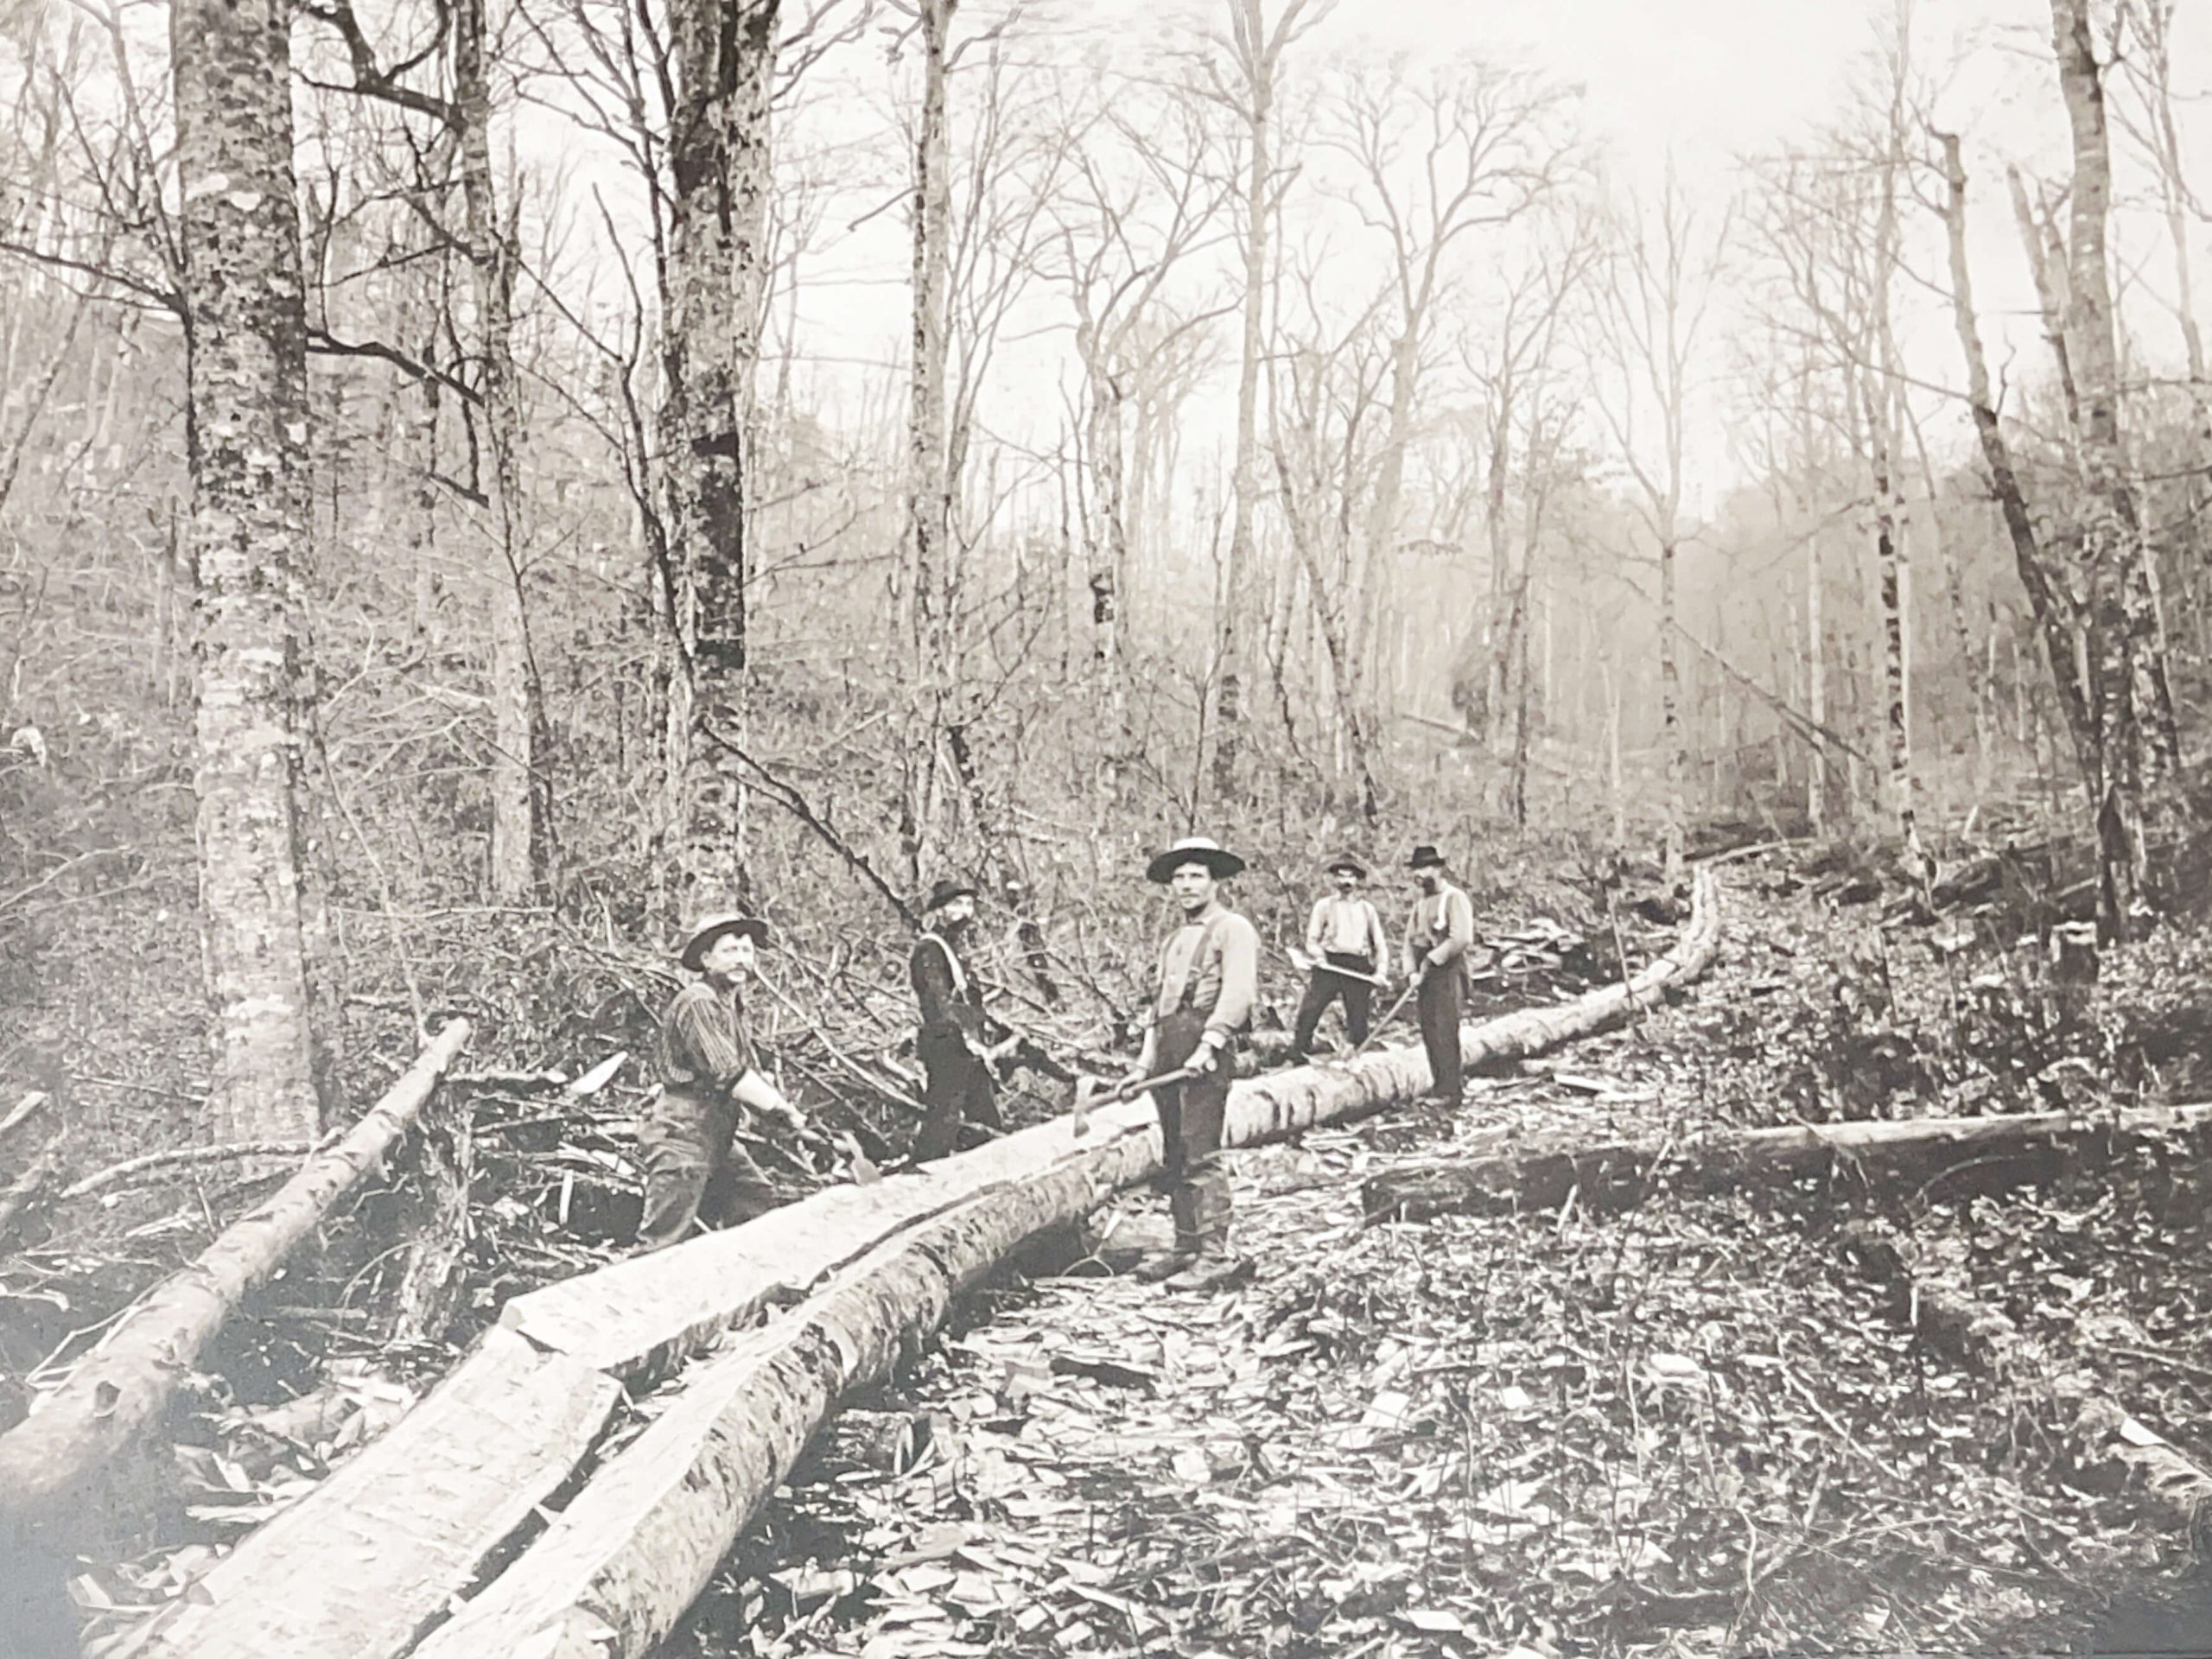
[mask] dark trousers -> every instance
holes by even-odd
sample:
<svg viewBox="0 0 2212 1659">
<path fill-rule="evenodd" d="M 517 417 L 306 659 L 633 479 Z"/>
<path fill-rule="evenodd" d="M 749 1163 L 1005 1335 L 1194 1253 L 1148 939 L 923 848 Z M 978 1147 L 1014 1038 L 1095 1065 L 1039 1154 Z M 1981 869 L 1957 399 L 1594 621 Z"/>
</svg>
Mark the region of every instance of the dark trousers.
<svg viewBox="0 0 2212 1659">
<path fill-rule="evenodd" d="M 1432 1095 L 1449 1100 L 1459 1100 L 1463 1091 L 1462 1062 L 1459 1032 L 1465 977 L 1462 964 L 1456 960 L 1441 969 L 1430 968 L 1418 994 L 1419 1017 L 1423 1042 L 1432 1072 Z"/>
<path fill-rule="evenodd" d="M 994 1084 L 988 1067 L 968 1048 L 957 1033 L 923 1033 L 917 1049 L 925 1071 L 925 1116 L 912 1142 L 911 1155 L 916 1163 L 941 1158 L 957 1151 L 963 1122 L 982 1124 L 995 1134 L 1003 1130 L 1003 1122 L 995 1103 Z"/>
<path fill-rule="evenodd" d="M 1346 1034 L 1355 1046 L 1364 1042 L 1370 1032 L 1373 987 L 1362 981 L 1317 969 L 1312 973 L 1295 1019 L 1293 1051 L 1301 1058 L 1310 1054 L 1319 1020 L 1333 1001 L 1342 997 Z M 1328 964 L 1372 976 L 1375 963 L 1365 956 L 1330 951 L 1323 958 Z"/>
<path fill-rule="evenodd" d="M 651 1251 L 680 1242 L 701 1222 L 710 1228 L 738 1225 L 778 1206 L 782 1197 L 747 1151 L 734 1141 L 740 1109 L 731 1100 L 664 1090 L 639 1127 L 639 1147 L 645 1177 L 645 1202 L 638 1236 L 639 1249 Z"/>
<path fill-rule="evenodd" d="M 1228 1055 L 1222 1055 L 1215 1071 L 1205 1077 L 1153 1090 L 1160 1122 L 1164 1156 L 1163 1182 L 1168 1192 L 1179 1250 L 1223 1249 L 1227 1246 L 1231 1203 L 1228 1178 L 1219 1160 L 1231 1071 Z M 1157 1028 L 1154 1058 L 1158 1071 L 1174 1070 L 1190 1058 L 1205 1030 L 1205 1016 L 1190 1010 L 1179 1010 L 1161 1019 Z"/>
</svg>

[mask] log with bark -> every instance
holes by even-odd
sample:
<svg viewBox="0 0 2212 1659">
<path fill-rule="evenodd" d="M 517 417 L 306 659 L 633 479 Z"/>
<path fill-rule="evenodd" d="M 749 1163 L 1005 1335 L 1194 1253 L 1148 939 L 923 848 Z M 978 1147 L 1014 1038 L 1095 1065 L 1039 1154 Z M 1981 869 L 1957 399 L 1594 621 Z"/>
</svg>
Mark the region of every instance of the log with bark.
<svg viewBox="0 0 2212 1659">
<path fill-rule="evenodd" d="M 223 1231 L 194 1262 L 149 1290 L 54 1390 L 41 1397 L 26 1420 L 0 1438 L 0 1530 L 11 1532 L 47 1521 L 64 1521 L 73 1496 L 84 1492 L 102 1466 L 156 1417 L 207 1343 L 248 1293 L 270 1278 L 298 1243 L 315 1230 L 334 1202 L 383 1159 L 411 1124 L 470 1033 L 466 1020 L 451 1022 L 377 1103 L 334 1145 L 312 1155 L 275 1194 Z"/>
<path fill-rule="evenodd" d="M 620 1390 L 614 1380 L 565 1356 L 541 1353 L 519 1336 L 494 1328 L 426 1399 L 375 1443 L 379 1457 L 345 1464 L 310 1496 L 276 1516 L 138 1631 L 115 1658 L 190 1655 L 195 1659 L 404 1653 L 446 1602 L 467 1588 L 484 1560 L 564 1483 L 603 1428 Z M 393 1580 L 413 1586 L 407 1597 L 386 1592 Z"/>
<path fill-rule="evenodd" d="M 1141 1176 L 1156 1154 L 1154 1142 L 1133 1129 L 1142 1107 L 1114 1109 L 1123 1122 L 1109 1142 L 1024 1181 L 977 1193 L 895 1236 L 834 1276 L 823 1288 L 762 1329 L 740 1334 L 689 1376 L 647 1431 L 606 1464 L 537 1543 L 417 1650 L 417 1659 L 460 1659 L 526 1651 L 550 1659 L 594 1659 L 650 1653 L 702 1591 L 744 1528 L 786 1478 L 802 1450 L 849 1393 L 879 1383 L 937 1327 L 954 1301 L 1029 1236 L 1094 1205 L 1107 1191 Z"/>
<path fill-rule="evenodd" d="M 1554 1209 L 1573 1194 L 1583 1208 L 1604 1211 L 1630 1208 L 1662 1189 L 1713 1192 L 1811 1177 L 1885 1187 L 1907 1182 L 1923 1188 L 1945 1179 L 1948 1191 L 2000 1189 L 2056 1173 L 2066 1161 L 2120 1143 L 2202 1132 L 2212 1126 L 2212 1104 L 2132 1109 L 2107 1120 L 2088 1120 L 2063 1112 L 1844 1122 L 1718 1133 L 1701 1136 L 1513 1147 L 1502 1133 L 1482 1136 L 1467 1159 L 1395 1168 L 1369 1179 L 1362 1192 L 1368 1219 L 1420 1221 L 1450 1213 Z"/>
<path fill-rule="evenodd" d="M 1843 1230 L 1844 1250 L 1861 1273 L 1890 1292 L 1894 1316 L 1939 1351 L 2012 1392 L 2046 1425 L 2056 1421 L 2061 1441 L 2081 1470 L 2110 1471 L 2136 1484 L 2196 1537 L 2212 1516 L 2212 1476 L 2131 1413 L 2101 1385 L 2082 1355 L 2051 1351 L 2024 1332 L 2007 1314 L 1977 1300 L 1958 1275 L 1885 1226 L 1855 1222 Z"/>
<path fill-rule="evenodd" d="M 644 1434 L 594 1472 L 544 1533 L 419 1649 L 425 1656 L 512 1652 L 639 1655 L 660 1637 L 705 1583 L 739 1531 L 847 1394 L 878 1378 L 937 1326 L 955 1296 L 1036 1234 L 1082 1217 L 1116 1190 L 1157 1172 L 1160 1153 L 1155 1111 L 1142 1099 L 1092 1114 L 1084 1136 L 1057 1120 L 866 1187 L 831 1186 L 740 1228 L 709 1235 L 518 1298 L 502 1312 L 503 1333 L 599 1374 L 640 1384 L 706 1348 L 711 1357 L 685 1366 Z M 282 1599 L 291 1629 L 345 1630 L 349 1606 L 376 1605 L 383 1632 L 419 1629 L 446 1609 L 464 1550 L 429 1574 L 375 1540 L 402 1515 L 412 1531 L 458 1535 L 448 1511 L 479 1511 L 497 1470 L 475 1468 L 404 1501 L 383 1497 L 385 1520 L 364 1526 L 365 1497 L 420 1487 L 421 1446 L 392 1449 L 397 1429 L 359 1453 L 342 1493 L 334 1481 L 296 1506 L 282 1551 L 250 1535 L 225 1563 L 239 1589 L 225 1628 L 267 1631 L 280 1616 L 253 1603 Z M 1232 1088 L 1225 1141 L 1241 1147 L 1382 1109 L 1428 1086 L 1426 1058 L 1413 1048 L 1238 1083 Z M 1626 986 L 1611 986 L 1570 1005 L 1517 1014 L 1465 1029 L 1467 1052 L 1478 1058 L 1520 1057 L 1604 1026 L 1703 969 L 1717 945 L 1718 918 L 1710 880 L 1700 880 L 1696 912 L 1680 944 Z M 408 1649 L 350 1638 L 340 1649 L 360 1659 L 385 1659 Z M 487 1527 L 470 1535 L 481 1563 L 500 1548 Z M 175 1643 L 154 1653 L 215 1651 Z"/>
</svg>

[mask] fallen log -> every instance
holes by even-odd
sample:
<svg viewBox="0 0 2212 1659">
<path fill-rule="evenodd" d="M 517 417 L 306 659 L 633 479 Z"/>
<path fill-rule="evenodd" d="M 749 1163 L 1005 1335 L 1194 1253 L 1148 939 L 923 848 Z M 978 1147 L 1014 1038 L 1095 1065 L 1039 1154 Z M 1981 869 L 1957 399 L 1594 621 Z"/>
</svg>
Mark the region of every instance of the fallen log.
<svg viewBox="0 0 2212 1659">
<path fill-rule="evenodd" d="M 2055 1417 L 2069 1453 L 2082 1469 L 2117 1471 L 2122 1478 L 2137 1484 L 2196 1537 L 2212 1517 L 2212 1477 L 2105 1391 L 2079 1354 L 2051 1352 L 2024 1333 L 2007 1314 L 1977 1300 L 1953 1270 L 1935 1262 L 1886 1228 L 1856 1221 L 1842 1232 L 1845 1253 L 1866 1276 L 1890 1291 L 1893 1316 L 1950 1358 L 2048 1409 L 2037 1413 L 2043 1421 Z"/>
<path fill-rule="evenodd" d="M 515 1334 L 494 1328 L 425 1400 L 378 1440 L 383 1467 L 405 1470 L 405 1480 L 384 1478 L 378 1465 L 359 1458 L 341 1466 L 310 1496 L 274 1517 L 132 1637 L 115 1657 L 190 1655 L 194 1659 L 238 1659 L 404 1652 L 444 1604 L 467 1588 L 484 1560 L 565 1481 L 603 1428 L 620 1390 L 614 1380 L 564 1356 L 543 1354 Z M 393 1578 L 418 1587 L 414 1597 L 392 1598 L 384 1587 Z"/>
<path fill-rule="evenodd" d="M 847 1395 L 877 1383 L 944 1319 L 955 1300 L 1028 1236 L 1065 1217 L 1085 1212 L 1116 1186 L 1141 1176 L 1154 1153 L 1137 1134 L 1124 1134 L 1025 1183 L 974 1196 L 880 1247 L 762 1330 L 742 1333 L 688 1376 L 652 1427 L 604 1465 L 537 1543 L 416 1651 L 416 1659 L 477 1659 L 478 1655 L 528 1653 L 547 1659 L 594 1659 L 648 1654 L 673 1628 L 750 1521 L 786 1478 L 802 1450 Z"/>
<path fill-rule="evenodd" d="M 1994 1190 L 2056 1173 L 2068 1160 L 2101 1147 L 2212 1128 L 2212 1103 L 2126 1109 L 2107 1121 L 2088 1121 L 2064 1112 L 1842 1122 L 1716 1133 L 1694 1137 L 1507 1148 L 1501 1135 L 1481 1137 L 1471 1158 L 1399 1167 L 1370 1178 L 1362 1190 L 1367 1219 L 1421 1221 L 1448 1213 L 1555 1209 L 1573 1194 L 1584 1209 L 1611 1212 L 1630 1208 L 1662 1189 L 1715 1192 L 1809 1177 L 1853 1182 L 1868 1187 L 1951 1180 L 1953 1189 Z"/>
<path fill-rule="evenodd" d="M 528 1624 L 530 1653 L 639 1654 L 688 1606 L 745 1522 L 841 1401 L 937 1325 L 954 1295 L 1039 1231 L 1074 1220 L 1160 1166 L 1156 1114 L 1147 1099 L 1094 1113 L 1082 1138 L 1058 1120 L 868 1186 L 831 1186 L 740 1228 L 711 1234 L 518 1298 L 502 1311 L 502 1326 L 536 1348 L 636 1384 L 705 1346 L 715 1357 L 686 1367 L 647 1431 L 594 1474 L 546 1531 L 419 1649 L 424 1656 L 513 1652 L 508 1634 Z M 314 1598 L 310 1586 L 334 1574 L 353 1579 L 348 1592 L 387 1610 L 389 1629 L 424 1623 L 446 1610 L 450 1592 L 380 1554 L 330 1490 L 331 1482 L 292 1512 L 304 1537 L 322 1525 L 346 1542 L 324 1562 L 306 1548 L 265 1566 L 257 1533 L 233 1552 L 239 1579 L 270 1598 Z M 1232 1089 L 1224 1140 L 1240 1147 L 1382 1109 L 1428 1086 L 1426 1058 L 1414 1048 L 1237 1083 Z M 1519 1057 L 1618 1019 L 1710 961 L 1719 934 L 1711 884 L 1700 880 L 1696 913 L 1681 944 L 1625 986 L 1466 1028 L 1467 1052 L 1478 1059 Z M 359 1492 L 416 1483 L 416 1459 L 388 1451 L 395 1429 L 347 1465 Z M 387 1659 L 408 1649 L 350 1641 L 340 1649 L 357 1659 Z M 734 1331 L 772 1306 L 782 1308 L 762 1330 Z M 429 1508 L 410 1511 L 409 1525 L 435 1525 Z"/>
<path fill-rule="evenodd" d="M 54 1390 L 39 1398 L 24 1421 L 0 1438 L 0 1522 L 11 1531 L 61 1514 L 107 1462 L 156 1416 L 203 1348 L 247 1293 L 270 1277 L 295 1246 L 318 1225 L 336 1198 L 354 1185 L 404 1134 L 468 1036 L 466 1020 L 451 1022 L 378 1102 L 337 1143 L 311 1156 L 273 1196 L 223 1231 L 195 1261 L 147 1293 Z"/>
</svg>

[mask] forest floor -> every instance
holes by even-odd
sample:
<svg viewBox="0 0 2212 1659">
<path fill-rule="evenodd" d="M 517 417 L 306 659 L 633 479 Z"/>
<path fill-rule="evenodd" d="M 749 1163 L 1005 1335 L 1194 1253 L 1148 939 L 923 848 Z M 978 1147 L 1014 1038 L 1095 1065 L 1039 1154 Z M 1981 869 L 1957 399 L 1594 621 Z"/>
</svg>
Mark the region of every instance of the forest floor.
<svg viewBox="0 0 2212 1659">
<path fill-rule="evenodd" d="M 1737 884 L 1723 961 L 1681 1004 L 1504 1077 L 1477 1080 L 1459 1115 L 1404 1113 L 1234 1156 L 1239 1242 L 1259 1268 L 1250 1286 L 1211 1298 L 1172 1294 L 1080 1262 L 1065 1273 L 995 1287 L 917 1370 L 824 1438 L 675 1643 L 678 1654 L 1394 1656 L 1853 1652 L 2212 1651 L 2212 1594 L 2191 1576 L 2189 1542 L 2139 1497 L 2069 1465 L 2040 1431 L 2045 1405 L 1959 1369 L 1892 1319 L 1887 1297 L 1853 1273 L 1837 1237 L 1846 1221 L 1878 1211 L 1969 1260 L 1978 1292 L 2054 1343 L 2084 1342 L 2118 1396 L 2196 1456 L 2212 1456 L 2212 1329 L 2203 1319 L 2202 1160 L 2177 1146 L 1996 1198 L 1884 1204 L 1818 1183 L 1717 1198 L 1664 1195 L 1618 1217 L 1552 1212 L 1365 1224 L 1360 1185 L 1394 1163 L 1432 1161 L 1503 1127 L 1524 1138 L 1688 1135 L 1712 1125 L 2031 1107 L 2081 1070 L 2070 1053 L 2086 1036 L 2024 983 L 2007 988 L 2035 1042 L 1984 1042 L 1958 937 L 1834 911 L 1784 880 Z M 1098 1222 L 1109 1259 L 1165 1228 L 1157 1198 L 1128 1194 Z"/>
<path fill-rule="evenodd" d="M 1823 1181 L 1712 1198 L 1667 1192 L 1618 1216 L 1582 1210 L 1366 1224 L 1360 1187 L 1384 1170 L 1522 1143 L 1698 1138 L 1730 1127 L 2107 1105 L 2171 1092 L 2176 1077 L 2118 1063 L 2129 1042 L 2107 1000 L 2022 949 L 2002 905 L 1930 919 L 1847 865 L 1787 855 L 1729 871 L 1722 956 L 1705 981 L 1635 1025 L 1471 1084 L 1458 1114 L 1410 1109 L 1232 1156 L 1240 1243 L 1258 1267 L 1252 1284 L 1213 1298 L 1173 1294 L 1107 1272 L 1166 1227 L 1157 1197 L 1128 1193 L 1095 1220 L 1096 1257 L 987 1288 L 910 1375 L 842 1415 L 736 1551 L 670 1650 L 685 1659 L 753 1654 L 1609 1655 L 1908 1651 L 2212 1652 L 2212 1595 L 2193 1574 L 2190 1541 L 2145 1499 L 2068 1462 L 2046 1402 L 1962 1370 L 1909 1332 L 1841 1248 L 1847 1223 L 1876 1216 L 1956 1265 L 1977 1294 L 2055 1353 L 2087 1357 L 2117 1398 L 2194 1458 L 2212 1459 L 2203 1158 L 2196 1146 L 2150 1144 L 1996 1196 L 1872 1195 Z M 114 1634 L 398 1416 L 452 1357 L 450 1342 L 392 1349 L 371 1305 L 391 1193 L 376 1191 L 353 1212 L 343 1247 L 233 1324 L 219 1356 L 223 1379 L 187 1408 L 175 1503 L 157 1544 L 79 1577 L 79 1592 Z M 465 1338 L 508 1294 L 617 1254 L 635 1211 L 628 1081 L 581 1110 L 550 1116 L 520 1072 L 473 1085 L 482 1155 Z M 86 1241 L 18 1258 L 3 1288 L 60 1330 L 85 1325 L 85 1284 L 67 1264 L 162 1256 L 161 1231 L 112 1259 Z M 2205 1000 L 2204 976 L 2113 959 L 2103 978 L 2169 1025 Z M 278 1401 L 318 1384 L 339 1406 L 324 1427 L 277 1443 L 243 1426 L 239 1402 Z M 1485 934 L 1554 929 L 1539 911 L 1610 935 L 1553 893 L 1487 905 Z M 1571 988 L 1541 981 L 1500 986 L 1477 1014 Z M 141 1228 L 191 1229 L 199 1209 L 170 1194 Z M 1666 946 L 1672 929 L 1628 922 L 1632 962 Z M 1043 1096 L 1011 1102 L 1017 1122 L 1058 1109 Z"/>
</svg>

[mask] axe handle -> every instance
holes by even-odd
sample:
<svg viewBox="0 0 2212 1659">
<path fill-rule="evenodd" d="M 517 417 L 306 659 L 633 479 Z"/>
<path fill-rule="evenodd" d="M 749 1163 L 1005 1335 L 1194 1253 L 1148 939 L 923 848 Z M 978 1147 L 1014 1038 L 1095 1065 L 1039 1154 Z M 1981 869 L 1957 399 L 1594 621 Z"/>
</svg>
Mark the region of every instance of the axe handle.
<svg viewBox="0 0 2212 1659">
<path fill-rule="evenodd" d="M 1418 991 L 1421 982 L 1417 979 L 1408 986 L 1381 1016 L 1373 1022 L 1369 1036 L 1357 1046 L 1346 1058 L 1355 1058 L 1368 1048 L 1378 1038 L 1386 1024 L 1399 1013 Z"/>
</svg>

